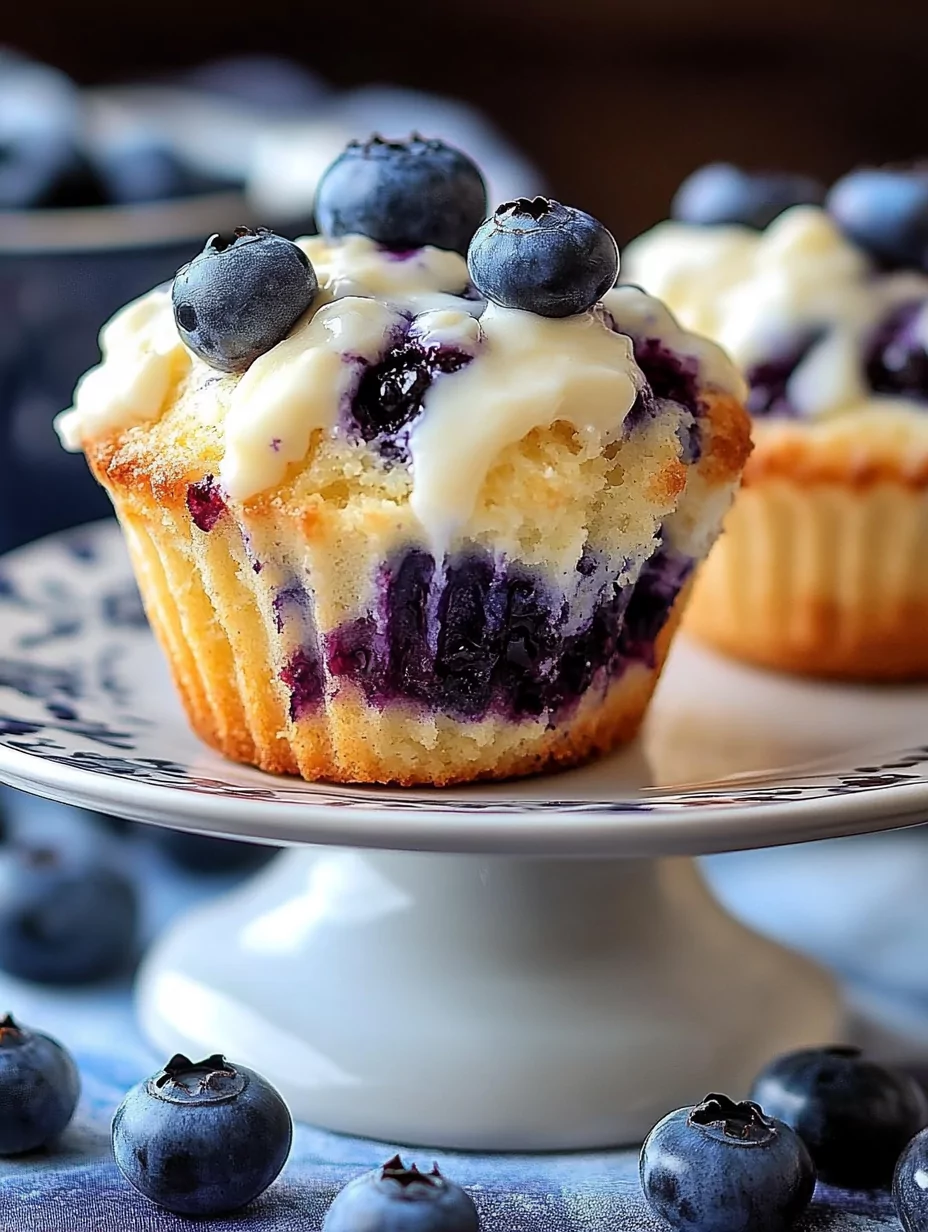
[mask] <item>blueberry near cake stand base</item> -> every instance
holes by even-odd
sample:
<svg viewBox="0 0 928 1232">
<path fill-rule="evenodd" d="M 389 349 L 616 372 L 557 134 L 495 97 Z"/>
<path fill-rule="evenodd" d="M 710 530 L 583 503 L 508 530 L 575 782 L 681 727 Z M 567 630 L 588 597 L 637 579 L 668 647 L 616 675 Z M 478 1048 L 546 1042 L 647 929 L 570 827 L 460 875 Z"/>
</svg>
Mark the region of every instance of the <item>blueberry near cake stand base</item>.
<svg viewBox="0 0 928 1232">
<path fill-rule="evenodd" d="M 143 1028 L 161 1051 L 205 1055 L 218 1046 L 262 1072 L 282 1090 L 297 1118 L 347 1133 L 427 1146 L 484 1150 L 567 1149 L 637 1142 L 664 1112 L 716 1089 L 742 1094 L 762 1064 L 780 1050 L 833 1040 L 839 1028 L 835 991 L 821 970 L 737 925 L 710 897 L 691 860 L 536 860 L 333 850 L 289 852 L 240 891 L 183 919 L 154 947 L 138 979 L 138 1002 Z"/>
<path fill-rule="evenodd" d="M 436 1147 L 519 1150 L 605 1146 L 637 1140 L 658 1116 L 715 1088 L 742 1095 L 753 1072 L 777 1050 L 835 1039 L 841 1027 L 834 989 L 824 972 L 734 922 L 708 894 L 689 856 L 911 825 L 928 817 L 928 686 L 874 690 L 791 680 L 734 665 L 678 640 L 640 740 L 610 757 L 561 775 L 443 790 L 339 787 L 277 778 L 222 760 L 191 734 L 144 619 L 117 529 L 103 524 L 48 538 L 0 559 L 0 780 L 24 790 L 143 822 L 294 846 L 233 895 L 184 917 L 154 944 L 138 977 L 141 1026 L 161 1051 L 224 1052 L 264 1073 L 284 1091 L 298 1117 L 339 1131 Z"/>
</svg>

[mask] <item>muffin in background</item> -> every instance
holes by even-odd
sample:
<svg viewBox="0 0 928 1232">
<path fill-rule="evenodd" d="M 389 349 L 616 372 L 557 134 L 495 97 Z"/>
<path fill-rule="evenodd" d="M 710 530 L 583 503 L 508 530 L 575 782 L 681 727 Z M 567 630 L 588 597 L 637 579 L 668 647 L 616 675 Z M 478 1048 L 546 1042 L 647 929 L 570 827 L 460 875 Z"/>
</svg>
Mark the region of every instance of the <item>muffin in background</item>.
<svg viewBox="0 0 928 1232">
<path fill-rule="evenodd" d="M 445 783 L 528 773 L 581 760 L 633 736 L 648 705 L 697 565 L 713 543 L 750 449 L 742 379 L 717 347 L 681 329 L 662 305 L 634 288 L 612 289 L 619 263 L 615 242 L 596 219 L 542 198 L 509 202 L 486 221 L 481 176 L 470 160 L 442 143 L 416 139 L 354 143 L 323 178 L 315 210 L 325 236 L 291 243 L 261 230 L 214 238 L 173 284 L 128 306 L 102 332 L 103 363 L 84 378 L 58 427 L 67 446 L 81 448 L 117 508 L 149 613 L 197 733 L 228 756 L 273 771 L 351 782 Z"/>
<path fill-rule="evenodd" d="M 666 222 L 634 241 L 626 251 L 622 277 L 665 299 L 685 327 L 704 333 L 723 345 L 747 376 L 755 448 L 722 537 L 700 574 L 687 615 L 687 629 L 717 648 L 753 663 L 800 673 L 863 680 L 902 680 L 928 677 L 928 272 L 928 174 L 915 170 L 856 172 L 834 186 L 824 207 L 801 203 L 776 214 L 765 230 L 757 194 L 743 197 L 743 224 L 731 197 L 712 203 L 684 191 L 676 200 L 683 217 Z"/>
</svg>

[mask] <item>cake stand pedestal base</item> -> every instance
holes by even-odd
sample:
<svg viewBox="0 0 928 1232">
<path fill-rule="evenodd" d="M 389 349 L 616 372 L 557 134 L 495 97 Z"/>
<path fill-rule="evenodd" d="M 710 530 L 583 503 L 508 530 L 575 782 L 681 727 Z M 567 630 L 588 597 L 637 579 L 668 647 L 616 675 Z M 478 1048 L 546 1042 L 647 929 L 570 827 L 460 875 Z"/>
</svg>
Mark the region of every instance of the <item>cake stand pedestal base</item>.
<svg viewBox="0 0 928 1232">
<path fill-rule="evenodd" d="M 155 945 L 139 974 L 138 1005 L 144 1032 L 166 1056 L 177 1050 L 197 1056 L 219 1051 L 263 1073 L 285 1094 L 296 1118 L 349 1134 L 440 1148 L 518 1150 L 591 1148 L 639 1141 L 660 1116 L 715 1089 L 742 1096 L 762 1063 L 785 1049 L 833 1041 L 840 1028 L 839 1004 L 831 980 L 819 968 L 739 925 L 710 897 L 692 860 L 557 860 L 292 849 L 238 891 L 181 919 Z"/>
</svg>

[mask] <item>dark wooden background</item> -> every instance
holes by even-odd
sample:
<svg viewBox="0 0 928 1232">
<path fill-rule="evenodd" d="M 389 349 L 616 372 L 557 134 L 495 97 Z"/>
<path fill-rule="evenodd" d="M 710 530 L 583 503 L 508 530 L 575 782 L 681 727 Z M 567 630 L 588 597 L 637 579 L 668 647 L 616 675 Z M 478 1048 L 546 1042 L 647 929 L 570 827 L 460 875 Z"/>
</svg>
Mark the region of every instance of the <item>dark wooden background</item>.
<svg viewBox="0 0 928 1232">
<path fill-rule="evenodd" d="M 336 84 L 392 82 L 442 91 L 477 103 L 542 166 L 558 194 L 599 214 L 624 238 L 660 217 L 679 178 L 701 162 L 720 156 L 756 166 L 789 166 L 831 177 L 860 161 L 884 161 L 928 154 L 928 0 L 637 0 L 398 0 L 341 0 L 323 5 L 291 0 L 244 4 L 237 0 L 37 0 L 12 2 L 4 10 L 3 40 L 50 60 L 87 82 L 118 79 L 235 51 L 281 51 L 296 56 Z"/>
</svg>

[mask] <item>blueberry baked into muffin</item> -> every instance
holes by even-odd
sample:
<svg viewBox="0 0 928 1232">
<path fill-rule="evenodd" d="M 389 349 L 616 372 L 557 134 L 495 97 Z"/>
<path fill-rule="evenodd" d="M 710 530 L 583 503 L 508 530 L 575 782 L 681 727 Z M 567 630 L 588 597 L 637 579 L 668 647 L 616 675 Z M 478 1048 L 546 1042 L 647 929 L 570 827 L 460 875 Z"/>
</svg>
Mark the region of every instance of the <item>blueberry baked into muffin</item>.
<svg viewBox="0 0 928 1232">
<path fill-rule="evenodd" d="M 755 177 L 718 165 L 695 174 L 676 195 L 674 217 L 633 242 L 626 250 L 622 275 L 664 299 L 686 328 L 697 330 L 722 344 L 748 377 L 755 448 L 724 534 L 699 577 L 687 615 L 687 628 L 718 648 L 752 662 L 786 670 L 851 679 L 903 679 L 928 677 L 928 168 L 887 168 L 852 172 L 826 193 L 814 182 L 787 176 Z"/>
<path fill-rule="evenodd" d="M 655 685 L 695 569 L 715 539 L 750 448 L 742 378 L 717 346 L 681 329 L 661 304 L 634 288 L 614 288 L 619 256 L 612 236 L 589 215 L 545 199 L 510 201 L 488 218 L 481 174 L 467 158 L 437 141 L 353 143 L 322 178 L 316 212 L 323 235 L 292 243 L 262 230 L 213 237 L 173 283 L 128 306 L 102 332 L 103 363 L 84 377 L 58 427 L 69 448 L 82 448 L 119 513 L 145 601 L 196 732 L 229 757 L 274 771 L 349 782 L 443 783 L 522 774 L 576 762 L 634 735 Z"/>
</svg>

